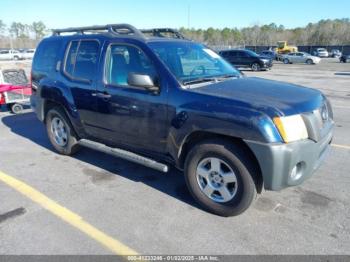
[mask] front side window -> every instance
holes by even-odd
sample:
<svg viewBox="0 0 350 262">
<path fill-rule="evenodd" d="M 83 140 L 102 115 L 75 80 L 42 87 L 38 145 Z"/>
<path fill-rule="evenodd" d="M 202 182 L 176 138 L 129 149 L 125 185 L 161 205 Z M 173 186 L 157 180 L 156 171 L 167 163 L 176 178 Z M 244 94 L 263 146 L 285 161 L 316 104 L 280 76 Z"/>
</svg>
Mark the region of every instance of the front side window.
<svg viewBox="0 0 350 262">
<path fill-rule="evenodd" d="M 109 48 L 106 64 L 106 76 L 107 84 L 122 86 L 128 86 L 128 77 L 130 73 L 134 73 L 144 75 L 148 75 L 155 81 L 157 80 L 157 76 L 155 68 L 151 60 L 146 56 L 144 52 L 135 46 L 119 44 L 112 44 Z"/>
<path fill-rule="evenodd" d="M 240 73 L 220 56 L 210 49 L 200 44 L 188 42 L 153 42 L 148 44 L 165 64 L 166 64 L 169 69 L 182 84 L 187 84 L 185 83 L 199 79 L 226 76 L 231 75 L 239 77 Z"/>
<path fill-rule="evenodd" d="M 82 41 L 73 41 L 70 43 L 69 50 L 66 57 L 65 66 L 65 70 L 66 74 L 72 78 L 80 80 L 92 80 L 92 79 L 96 72 L 97 58 L 98 60 L 99 43 L 94 40 L 84 40 Z"/>
</svg>

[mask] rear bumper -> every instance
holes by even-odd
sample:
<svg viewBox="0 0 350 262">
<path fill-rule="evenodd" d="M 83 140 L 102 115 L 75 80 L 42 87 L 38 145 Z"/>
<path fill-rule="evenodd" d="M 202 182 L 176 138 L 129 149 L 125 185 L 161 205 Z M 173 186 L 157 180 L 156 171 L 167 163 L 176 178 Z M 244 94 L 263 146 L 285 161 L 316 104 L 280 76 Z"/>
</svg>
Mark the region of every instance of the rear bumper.
<svg viewBox="0 0 350 262">
<path fill-rule="evenodd" d="M 262 172 L 264 183 L 265 190 L 271 190 L 276 191 L 287 187 L 299 185 L 313 174 L 321 164 L 329 151 L 333 135 L 332 129 L 323 139 L 317 142 L 308 139 L 306 140 L 285 144 L 267 144 L 250 141 L 245 141 L 253 152 L 258 160 Z M 297 179 L 292 179 L 291 175 L 293 170 L 292 169 L 298 165 Z"/>
</svg>

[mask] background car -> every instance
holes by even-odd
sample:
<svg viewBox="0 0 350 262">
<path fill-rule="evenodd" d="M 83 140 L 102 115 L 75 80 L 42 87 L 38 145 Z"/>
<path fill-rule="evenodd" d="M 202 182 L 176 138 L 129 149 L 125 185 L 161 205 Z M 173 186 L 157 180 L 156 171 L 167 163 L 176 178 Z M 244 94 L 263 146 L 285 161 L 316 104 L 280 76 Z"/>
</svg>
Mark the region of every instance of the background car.
<svg viewBox="0 0 350 262">
<path fill-rule="evenodd" d="M 342 52 L 341 54 L 340 50 L 336 49 L 332 49 L 330 53 L 329 52 L 329 56 L 334 58 L 337 57 L 337 58 L 342 56 Z"/>
<path fill-rule="evenodd" d="M 33 59 L 35 53 L 35 49 L 26 49 L 22 51 L 21 54 L 21 59 Z"/>
<path fill-rule="evenodd" d="M 269 50 L 266 50 L 262 51 L 258 54 L 263 57 L 268 57 L 273 60 L 277 60 L 277 53 L 273 51 Z"/>
<path fill-rule="evenodd" d="M 246 67 L 250 68 L 254 71 L 258 71 L 271 69 L 272 65 L 273 65 L 272 60 L 271 58 L 263 56 L 260 56 L 254 52 L 250 50 L 225 50 L 218 53 L 226 60 L 231 64 L 237 67 Z"/>
<path fill-rule="evenodd" d="M 313 56 L 307 53 L 303 52 L 296 52 L 294 53 L 290 53 L 286 55 L 283 56 L 282 60 L 284 64 L 299 63 L 314 64 L 318 64 L 321 60 L 319 57 Z"/>
<path fill-rule="evenodd" d="M 344 62 L 345 63 L 350 62 L 350 54 L 344 54 L 339 58 L 340 62 Z"/>
<path fill-rule="evenodd" d="M 329 55 L 328 51 L 324 48 L 318 48 L 314 51 L 314 55 L 318 57 L 328 57 Z"/>
<path fill-rule="evenodd" d="M 0 50 L 0 60 L 20 60 L 21 58 L 21 54 L 18 50 L 8 49 L 3 49 L 5 50 Z"/>
</svg>

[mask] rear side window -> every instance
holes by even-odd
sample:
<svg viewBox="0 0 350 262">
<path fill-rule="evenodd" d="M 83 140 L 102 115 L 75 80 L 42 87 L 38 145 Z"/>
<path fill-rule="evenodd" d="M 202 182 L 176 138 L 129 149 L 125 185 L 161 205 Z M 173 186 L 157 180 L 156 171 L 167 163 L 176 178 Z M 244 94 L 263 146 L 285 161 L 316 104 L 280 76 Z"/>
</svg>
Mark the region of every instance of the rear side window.
<svg viewBox="0 0 350 262">
<path fill-rule="evenodd" d="M 96 40 L 83 40 L 81 41 L 73 41 L 70 43 L 68 52 L 66 56 L 65 64 L 65 68 L 64 70 L 66 74 L 71 78 L 77 80 L 85 80 L 90 81 L 96 72 L 96 67 L 98 58 L 99 44 Z"/>
<path fill-rule="evenodd" d="M 237 52 L 233 51 L 226 51 L 228 52 L 224 52 L 223 55 L 225 58 L 233 58 L 237 56 Z"/>
<path fill-rule="evenodd" d="M 35 57 L 33 63 L 33 69 L 37 71 L 48 72 L 50 72 L 54 70 L 56 66 L 61 45 L 61 41 L 45 41 L 40 44 L 35 54 Z"/>
</svg>

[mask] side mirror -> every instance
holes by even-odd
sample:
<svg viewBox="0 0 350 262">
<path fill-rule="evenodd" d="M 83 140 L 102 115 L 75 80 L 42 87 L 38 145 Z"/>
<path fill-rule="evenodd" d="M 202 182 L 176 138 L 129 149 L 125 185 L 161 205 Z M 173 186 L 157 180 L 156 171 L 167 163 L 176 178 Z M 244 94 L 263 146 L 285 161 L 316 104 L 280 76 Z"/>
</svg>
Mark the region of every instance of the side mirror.
<svg viewBox="0 0 350 262">
<path fill-rule="evenodd" d="M 131 86 L 143 88 L 150 91 L 158 91 L 159 89 L 155 84 L 151 76 L 144 74 L 130 73 L 129 72 L 127 81 L 129 86 Z"/>
</svg>

